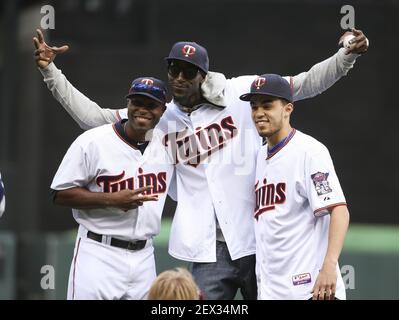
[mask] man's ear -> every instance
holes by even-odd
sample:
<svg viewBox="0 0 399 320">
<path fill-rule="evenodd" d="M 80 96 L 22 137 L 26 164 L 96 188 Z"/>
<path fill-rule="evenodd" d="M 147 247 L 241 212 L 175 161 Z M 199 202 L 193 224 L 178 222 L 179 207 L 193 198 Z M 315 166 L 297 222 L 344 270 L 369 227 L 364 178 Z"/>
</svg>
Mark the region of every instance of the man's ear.
<svg viewBox="0 0 399 320">
<path fill-rule="evenodd" d="M 285 105 L 284 108 L 286 113 L 285 117 L 288 118 L 286 117 L 290 116 L 294 109 L 294 105 L 291 103 L 289 103 Z"/>
<path fill-rule="evenodd" d="M 209 74 L 202 72 L 200 72 L 200 73 L 202 77 L 202 79 L 200 83 L 202 86 L 203 81 L 204 83 L 206 79 L 208 75 Z"/>
</svg>

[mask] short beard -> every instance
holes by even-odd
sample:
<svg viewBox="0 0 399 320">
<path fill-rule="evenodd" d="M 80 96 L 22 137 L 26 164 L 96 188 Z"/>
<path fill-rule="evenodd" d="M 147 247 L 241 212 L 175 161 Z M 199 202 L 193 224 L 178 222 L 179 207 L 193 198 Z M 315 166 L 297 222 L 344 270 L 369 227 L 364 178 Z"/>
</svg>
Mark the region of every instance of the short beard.
<svg viewBox="0 0 399 320">
<path fill-rule="evenodd" d="M 185 108 L 190 109 L 197 105 L 202 101 L 201 88 L 200 86 L 197 93 L 193 93 L 192 95 L 188 96 L 183 96 L 173 97 L 175 102 L 176 102 L 181 106 Z"/>
<path fill-rule="evenodd" d="M 276 126 L 275 124 L 275 127 L 272 132 L 267 133 L 267 137 L 266 134 L 260 134 L 263 138 L 267 139 L 274 136 L 274 135 L 278 134 L 283 127 L 283 125 L 281 121 L 279 125 L 276 129 L 277 124 Z"/>
<path fill-rule="evenodd" d="M 190 97 L 182 96 L 177 96 L 179 97 L 174 97 L 175 102 L 176 102 L 180 105 L 184 107 L 192 107 L 192 105 L 190 105 Z"/>
</svg>

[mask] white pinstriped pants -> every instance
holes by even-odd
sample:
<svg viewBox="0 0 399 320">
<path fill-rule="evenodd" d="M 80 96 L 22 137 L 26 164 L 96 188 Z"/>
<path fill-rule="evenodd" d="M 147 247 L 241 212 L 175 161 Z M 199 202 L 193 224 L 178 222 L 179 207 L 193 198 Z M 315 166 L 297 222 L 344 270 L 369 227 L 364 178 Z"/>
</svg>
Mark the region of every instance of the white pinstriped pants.
<svg viewBox="0 0 399 320">
<path fill-rule="evenodd" d="M 151 240 L 147 241 L 145 248 L 135 251 L 115 247 L 95 241 L 86 237 L 87 230 L 80 226 L 75 246 L 70 272 L 69 278 L 67 299 L 70 300 L 137 300 L 145 299 L 149 289 L 156 276 L 156 272 L 154 256 L 154 250 Z"/>
</svg>

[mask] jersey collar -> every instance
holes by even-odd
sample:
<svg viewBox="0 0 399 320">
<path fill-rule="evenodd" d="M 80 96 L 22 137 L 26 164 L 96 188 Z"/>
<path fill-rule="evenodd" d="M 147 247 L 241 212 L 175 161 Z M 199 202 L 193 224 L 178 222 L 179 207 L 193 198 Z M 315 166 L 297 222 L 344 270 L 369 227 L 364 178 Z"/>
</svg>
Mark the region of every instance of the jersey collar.
<svg viewBox="0 0 399 320">
<path fill-rule="evenodd" d="M 290 133 L 285 138 L 281 140 L 274 146 L 271 149 L 267 148 L 267 160 L 274 156 L 277 153 L 286 145 L 287 145 L 294 135 L 296 131 L 296 129 L 292 129 Z"/>
<path fill-rule="evenodd" d="M 126 134 L 124 128 L 124 124 L 128 121 L 127 119 L 123 119 L 113 124 L 113 126 L 114 130 L 119 137 L 120 138 L 126 143 L 135 149 L 139 150 L 143 155 L 145 153 L 144 152 L 149 143 L 149 141 L 142 142 L 138 142 L 134 140 L 129 138 Z"/>
<path fill-rule="evenodd" d="M 225 108 L 225 106 L 220 106 L 213 104 L 214 103 L 208 101 L 204 101 L 190 108 L 189 107 L 185 107 L 181 105 L 177 102 L 173 100 L 174 105 L 176 106 L 178 110 L 182 111 L 184 113 L 189 115 L 193 112 L 206 105 L 209 105 L 218 109 L 221 110 Z"/>
</svg>

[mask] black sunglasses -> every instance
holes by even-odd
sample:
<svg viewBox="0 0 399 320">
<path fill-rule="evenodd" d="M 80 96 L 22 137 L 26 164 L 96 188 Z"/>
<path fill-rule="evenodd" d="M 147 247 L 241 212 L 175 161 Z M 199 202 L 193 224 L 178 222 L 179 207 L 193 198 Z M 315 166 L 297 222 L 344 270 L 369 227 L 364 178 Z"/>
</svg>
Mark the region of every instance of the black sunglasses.
<svg viewBox="0 0 399 320">
<path fill-rule="evenodd" d="M 194 66 L 186 67 L 182 67 L 178 65 L 172 63 L 168 65 L 168 71 L 169 75 L 173 77 L 173 78 L 177 78 L 182 71 L 183 77 L 187 80 L 191 80 L 195 78 L 200 70 L 196 67 Z"/>
</svg>

